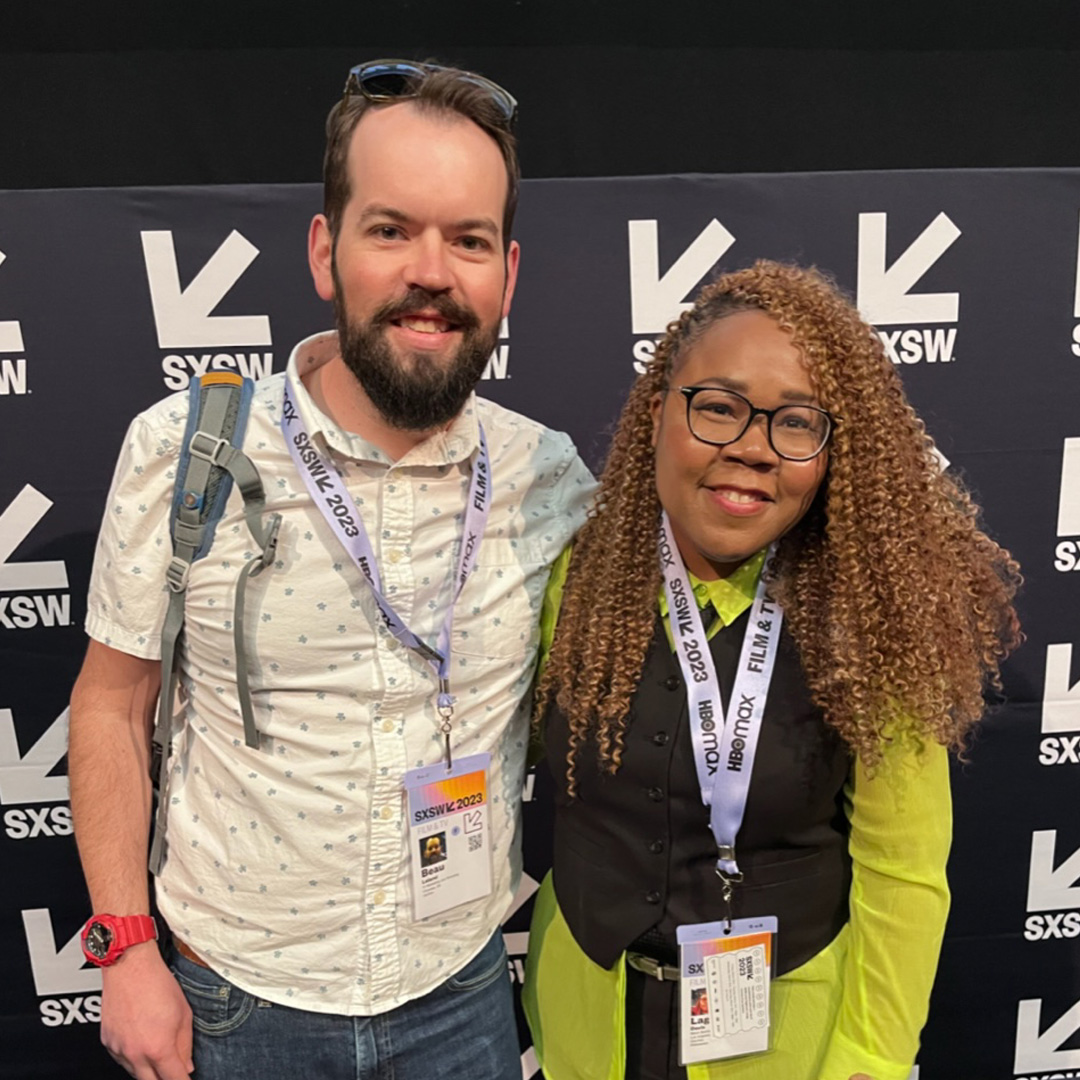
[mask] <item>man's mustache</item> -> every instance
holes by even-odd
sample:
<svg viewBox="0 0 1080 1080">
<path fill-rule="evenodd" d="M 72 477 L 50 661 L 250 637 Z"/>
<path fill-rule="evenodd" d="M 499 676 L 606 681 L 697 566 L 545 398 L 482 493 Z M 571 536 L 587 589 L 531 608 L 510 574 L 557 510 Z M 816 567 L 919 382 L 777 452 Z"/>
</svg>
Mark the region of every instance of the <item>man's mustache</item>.
<svg viewBox="0 0 1080 1080">
<path fill-rule="evenodd" d="M 372 325 L 388 323 L 410 315 L 433 311 L 460 330 L 467 331 L 478 329 L 480 324 L 478 317 L 471 309 L 459 303 L 443 293 L 433 293 L 421 288 L 413 288 L 402 299 L 384 304 L 374 312 L 370 320 Z"/>
</svg>

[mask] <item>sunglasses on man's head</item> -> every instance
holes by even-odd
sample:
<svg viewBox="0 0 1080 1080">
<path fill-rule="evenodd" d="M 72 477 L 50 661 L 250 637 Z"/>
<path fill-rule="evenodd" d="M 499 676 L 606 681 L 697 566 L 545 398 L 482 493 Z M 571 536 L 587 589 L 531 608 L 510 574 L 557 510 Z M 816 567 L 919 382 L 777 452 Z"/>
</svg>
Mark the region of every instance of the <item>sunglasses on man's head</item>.
<svg viewBox="0 0 1080 1080">
<path fill-rule="evenodd" d="M 417 95 L 417 85 L 425 76 L 434 72 L 451 70 L 443 66 L 404 60 L 384 59 L 359 64 L 350 69 L 345 85 L 344 96 L 359 94 L 376 103 L 407 99 Z M 512 126 L 516 118 L 518 105 L 516 100 L 508 91 L 486 78 L 471 72 L 462 72 L 457 78 L 486 90 L 508 129 Z"/>
</svg>

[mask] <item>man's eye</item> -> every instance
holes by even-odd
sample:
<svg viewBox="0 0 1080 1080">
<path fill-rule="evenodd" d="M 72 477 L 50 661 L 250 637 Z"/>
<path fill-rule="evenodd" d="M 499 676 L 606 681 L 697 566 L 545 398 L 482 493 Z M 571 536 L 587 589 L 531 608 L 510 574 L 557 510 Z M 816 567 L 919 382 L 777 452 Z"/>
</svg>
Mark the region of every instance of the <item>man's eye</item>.
<svg viewBox="0 0 1080 1080">
<path fill-rule="evenodd" d="M 468 251 L 475 251 L 477 252 L 486 250 L 489 246 L 486 240 L 480 237 L 474 236 L 465 236 L 460 238 L 459 243 Z"/>
<path fill-rule="evenodd" d="M 399 227 L 394 225 L 380 225 L 375 231 L 379 238 L 390 240 L 395 239 L 402 235 Z"/>
</svg>

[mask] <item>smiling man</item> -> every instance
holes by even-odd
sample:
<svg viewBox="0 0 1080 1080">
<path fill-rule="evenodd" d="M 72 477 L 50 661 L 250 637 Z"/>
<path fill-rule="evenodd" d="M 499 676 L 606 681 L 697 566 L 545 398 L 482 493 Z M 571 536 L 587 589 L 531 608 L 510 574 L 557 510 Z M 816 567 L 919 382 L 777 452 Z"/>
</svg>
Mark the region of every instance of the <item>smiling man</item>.
<svg viewBox="0 0 1080 1080">
<path fill-rule="evenodd" d="M 239 493 L 232 491 L 209 552 L 186 571 L 185 642 L 179 660 L 184 709 L 162 795 L 169 838 L 155 896 L 173 937 L 164 961 L 152 939 L 145 860 L 150 813 L 148 766 L 153 713 L 160 686 L 173 487 L 187 419 L 188 399 L 175 395 L 136 418 L 124 443 L 98 545 L 86 621 L 91 644 L 72 699 L 70 769 L 77 838 L 95 913 L 86 936 L 87 956 L 103 964 L 102 1038 L 112 1054 L 140 1080 L 242 1078 L 473 1077 L 504 1080 L 521 1072 L 500 921 L 517 887 L 519 807 L 541 598 L 550 565 L 582 521 L 594 484 L 568 438 L 474 395 L 514 293 L 520 249 L 510 236 L 519 183 L 510 94 L 475 73 L 397 61 L 380 61 L 355 67 L 327 125 L 324 210 L 310 227 L 308 253 L 316 291 L 335 306 L 336 330 L 300 342 L 283 372 L 255 385 L 242 447 L 260 474 L 267 498 L 263 521 L 281 515 L 276 554 L 235 605 L 238 571 L 254 569 L 256 552 Z"/>
</svg>

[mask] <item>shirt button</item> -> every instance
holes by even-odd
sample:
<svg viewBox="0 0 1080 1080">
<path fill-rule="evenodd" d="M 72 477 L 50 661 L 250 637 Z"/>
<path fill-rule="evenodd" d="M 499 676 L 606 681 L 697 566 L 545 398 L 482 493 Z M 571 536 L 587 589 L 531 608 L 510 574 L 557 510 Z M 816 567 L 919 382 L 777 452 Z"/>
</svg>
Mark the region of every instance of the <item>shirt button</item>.
<svg viewBox="0 0 1080 1080">
<path fill-rule="evenodd" d="M 664 685 L 670 692 L 679 689 L 680 683 L 678 676 L 672 675 L 665 680 Z"/>
<path fill-rule="evenodd" d="M 382 890 L 378 890 L 372 897 L 373 904 L 379 905 L 383 904 L 386 898 L 385 894 Z"/>
<path fill-rule="evenodd" d="M 391 563 L 398 563 L 402 557 L 402 552 L 397 549 L 393 549 L 389 552 L 388 557 Z"/>
<path fill-rule="evenodd" d="M 393 731 L 395 726 L 393 721 L 390 719 L 384 719 L 381 726 L 381 730 L 388 733 Z"/>
<path fill-rule="evenodd" d="M 381 811 L 380 815 L 382 819 L 386 820 L 391 818 L 393 814 L 392 808 L 388 806 L 384 806 Z"/>
<path fill-rule="evenodd" d="M 648 797 L 655 802 L 659 802 L 663 800 L 664 796 L 663 788 L 658 787 L 653 787 L 648 790 Z"/>
<path fill-rule="evenodd" d="M 669 735 L 665 732 L 661 731 L 654 734 L 652 741 L 657 746 L 665 746 L 669 740 Z"/>
<path fill-rule="evenodd" d="M 645 893 L 645 901 L 650 904 L 657 904 L 660 902 L 661 896 L 659 892 L 655 890 Z"/>
<path fill-rule="evenodd" d="M 656 854 L 663 853 L 665 845 L 663 840 L 655 840 L 649 844 L 649 852 Z"/>
</svg>

